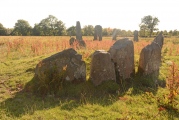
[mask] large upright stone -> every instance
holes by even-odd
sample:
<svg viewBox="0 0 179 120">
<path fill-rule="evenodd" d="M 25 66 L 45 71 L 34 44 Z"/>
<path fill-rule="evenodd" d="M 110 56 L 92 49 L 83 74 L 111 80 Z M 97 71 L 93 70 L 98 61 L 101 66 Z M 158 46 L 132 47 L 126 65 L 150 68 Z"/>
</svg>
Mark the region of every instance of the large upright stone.
<svg viewBox="0 0 179 120">
<path fill-rule="evenodd" d="M 113 80 L 111 81 L 116 81 L 115 70 L 113 62 L 112 63 L 110 53 L 107 52 L 103 50 L 97 50 L 99 51 L 95 51 L 92 57 L 91 67 L 90 74 L 90 79 L 96 86 L 101 84 L 104 81 Z"/>
<path fill-rule="evenodd" d="M 118 31 L 117 29 L 114 29 L 112 36 L 112 40 L 116 40 L 117 35 Z"/>
<path fill-rule="evenodd" d="M 134 32 L 134 41 L 138 42 L 138 31 L 136 29 Z"/>
<path fill-rule="evenodd" d="M 81 26 L 79 21 L 77 21 L 76 24 L 76 38 L 78 41 L 82 40 L 82 39 Z"/>
<path fill-rule="evenodd" d="M 115 65 L 116 77 L 117 82 L 119 83 L 120 80 L 124 80 L 130 78 L 134 75 L 135 71 L 134 60 L 134 46 L 132 41 L 127 38 L 122 38 L 124 39 L 121 39 L 115 42 L 111 47 L 109 51 L 110 55 L 111 53 L 111 58 L 113 61 Z"/>
<path fill-rule="evenodd" d="M 57 81 L 66 81 L 77 82 L 81 82 L 86 80 L 86 66 L 84 61 L 82 61 L 82 55 L 78 54 L 77 53 L 74 49 L 70 48 L 58 53 L 53 55 L 49 57 L 44 59 L 37 64 L 35 71 L 35 77 L 42 82 L 50 84 L 50 82 Z"/>
<path fill-rule="evenodd" d="M 98 25 L 96 25 L 94 29 L 94 39 L 92 40 L 98 40 L 99 37 L 99 41 L 102 41 L 102 26 Z"/>
<path fill-rule="evenodd" d="M 161 52 L 163 44 L 164 38 L 161 32 L 154 40 L 152 43 L 143 48 L 140 54 L 139 64 L 138 69 L 138 73 L 141 75 L 149 77 L 147 78 L 152 78 L 153 81 L 156 85 L 157 83 L 157 81 L 159 73 L 159 68 L 161 64 Z"/>
</svg>

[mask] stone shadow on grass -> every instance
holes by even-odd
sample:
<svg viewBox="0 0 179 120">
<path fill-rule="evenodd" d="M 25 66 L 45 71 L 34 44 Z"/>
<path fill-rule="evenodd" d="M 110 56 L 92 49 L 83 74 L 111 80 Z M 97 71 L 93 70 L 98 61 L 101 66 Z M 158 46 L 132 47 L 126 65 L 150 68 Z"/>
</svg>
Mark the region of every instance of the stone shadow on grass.
<svg viewBox="0 0 179 120">
<path fill-rule="evenodd" d="M 57 106 L 61 108 L 61 110 L 66 110 L 70 111 L 70 110 L 78 108 L 80 106 L 87 104 L 97 104 L 103 106 L 107 106 L 113 104 L 113 102 L 117 100 L 117 96 L 116 91 L 119 87 L 115 82 L 105 82 L 104 84 L 97 86 L 97 87 L 92 84 L 91 81 L 87 81 L 79 84 L 71 83 L 64 83 L 64 86 L 56 94 L 48 92 L 47 94 L 42 93 L 38 92 L 38 87 L 40 86 L 35 85 L 37 81 L 34 77 L 32 80 L 26 84 L 26 85 L 23 90 L 20 91 L 14 94 L 14 97 L 6 99 L 6 100 L 0 103 L 1 109 L 6 110 L 10 116 L 17 118 L 27 114 L 33 115 L 35 111 L 47 109 L 57 107 Z"/>
<path fill-rule="evenodd" d="M 150 92 L 154 94 L 152 95 L 156 95 L 159 87 L 165 88 L 166 86 L 166 81 L 162 79 L 160 79 L 157 77 L 156 76 L 157 82 L 158 83 L 155 83 L 153 77 L 152 79 L 150 75 L 146 76 L 141 76 L 138 74 L 137 73 L 134 79 L 133 80 L 133 84 L 132 82 L 133 88 L 133 93 L 134 95 L 139 94 L 146 92 Z"/>
<path fill-rule="evenodd" d="M 60 107 L 61 110 L 65 110 L 70 111 L 79 107 L 80 106 L 87 104 L 97 104 L 103 106 L 108 106 L 119 100 L 119 96 L 121 96 L 125 95 L 127 91 L 131 88 L 132 88 L 132 95 L 139 95 L 144 93 L 145 92 L 154 92 L 152 93 L 156 95 L 157 89 L 153 90 L 153 89 L 149 87 L 145 87 L 145 82 L 141 82 L 143 81 L 143 79 L 139 79 L 136 77 L 133 79 L 122 81 L 118 84 L 113 81 L 107 81 L 98 86 L 94 86 L 92 82 L 89 80 L 85 82 L 81 83 L 74 83 L 64 82 L 62 87 L 61 88 L 60 87 L 58 92 L 54 93 L 53 91 L 39 91 L 39 87 L 40 87 L 37 82 L 38 82 L 35 78 L 31 78 L 33 79 L 27 83 L 23 90 L 14 94 L 14 97 L 7 99 L 4 101 L 0 103 L 1 109 L 6 110 L 9 114 L 10 116 L 15 117 L 20 117 L 26 114 L 34 114 L 34 112 L 38 110 L 42 110 L 51 108 Z M 147 86 L 148 82 L 146 82 Z"/>
</svg>

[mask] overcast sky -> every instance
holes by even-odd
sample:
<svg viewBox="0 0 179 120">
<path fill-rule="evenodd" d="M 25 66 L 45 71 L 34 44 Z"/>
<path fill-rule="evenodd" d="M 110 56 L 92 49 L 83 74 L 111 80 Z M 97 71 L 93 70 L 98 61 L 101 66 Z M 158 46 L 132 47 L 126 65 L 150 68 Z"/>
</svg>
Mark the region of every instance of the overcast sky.
<svg viewBox="0 0 179 120">
<path fill-rule="evenodd" d="M 175 29 L 179 30 L 179 0 L 0 0 L 0 23 L 2 23 L 4 27 L 9 28 L 13 28 L 18 19 L 23 19 L 29 22 L 29 24 L 33 27 L 35 23 L 39 23 L 43 19 L 48 17 L 48 15 L 53 15 L 65 23 L 65 25 L 67 28 L 73 25 L 76 26 L 76 21 L 80 21 L 82 27 L 85 25 L 102 25 L 103 28 L 109 27 L 112 28 L 116 28 L 128 30 L 139 30 L 139 25 L 141 20 L 144 16 L 151 15 L 157 17 L 160 21 L 158 26 L 159 30 L 175 30 Z"/>
</svg>

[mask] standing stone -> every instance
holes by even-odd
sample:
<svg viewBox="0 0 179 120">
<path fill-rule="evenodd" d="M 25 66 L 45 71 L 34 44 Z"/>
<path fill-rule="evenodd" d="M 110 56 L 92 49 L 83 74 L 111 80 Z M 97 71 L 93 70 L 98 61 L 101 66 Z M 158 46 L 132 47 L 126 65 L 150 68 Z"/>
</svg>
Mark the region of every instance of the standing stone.
<svg viewBox="0 0 179 120">
<path fill-rule="evenodd" d="M 138 42 L 138 31 L 136 29 L 134 32 L 134 41 Z"/>
<path fill-rule="evenodd" d="M 77 21 L 76 24 L 76 38 L 78 41 L 82 40 L 82 39 L 81 26 L 79 21 Z"/>
<path fill-rule="evenodd" d="M 112 36 L 112 40 L 116 40 L 118 30 L 116 29 L 114 29 Z"/>
<path fill-rule="evenodd" d="M 98 25 L 96 25 L 94 29 L 94 39 L 92 40 L 98 40 L 99 37 L 99 41 L 102 41 L 102 26 Z"/>
<path fill-rule="evenodd" d="M 122 38 L 124 39 L 121 39 L 115 42 L 111 47 L 109 51 L 109 53 L 111 54 L 111 58 L 113 61 L 115 66 L 116 78 L 118 84 L 120 82 L 120 80 L 124 80 L 130 78 L 134 75 L 135 71 L 134 60 L 134 46 L 132 41 L 127 38 Z"/>
<path fill-rule="evenodd" d="M 82 61 L 82 55 L 78 54 L 77 53 L 74 49 L 70 48 L 58 53 L 51 56 L 42 60 L 42 61 L 37 64 L 35 71 L 35 77 L 40 81 L 49 84 L 54 81 L 57 81 L 56 84 L 60 81 L 65 81 L 78 82 L 82 82 L 86 81 L 86 65 L 84 61 Z"/>
<path fill-rule="evenodd" d="M 110 53 L 107 52 L 103 50 L 97 50 L 99 51 L 95 51 L 92 57 L 91 67 L 90 74 L 90 79 L 96 86 L 101 84 L 104 80 L 105 81 L 111 80 L 116 81 L 115 70 L 113 62 L 112 63 Z"/>
<path fill-rule="evenodd" d="M 154 84 L 156 85 L 157 83 L 157 81 L 159 73 L 159 68 L 161 64 L 161 52 L 163 44 L 164 38 L 161 32 L 154 40 L 150 45 L 148 45 L 141 50 L 140 57 L 139 61 L 138 72 L 140 75 L 147 76 L 147 77 L 152 79 Z"/>
<path fill-rule="evenodd" d="M 82 39 L 81 26 L 79 21 L 76 22 L 76 41 L 78 43 L 78 46 L 76 47 L 81 48 L 82 47 L 84 48 L 86 47 L 86 44 L 85 41 Z M 78 46 L 79 46 L 79 47 Z"/>
</svg>

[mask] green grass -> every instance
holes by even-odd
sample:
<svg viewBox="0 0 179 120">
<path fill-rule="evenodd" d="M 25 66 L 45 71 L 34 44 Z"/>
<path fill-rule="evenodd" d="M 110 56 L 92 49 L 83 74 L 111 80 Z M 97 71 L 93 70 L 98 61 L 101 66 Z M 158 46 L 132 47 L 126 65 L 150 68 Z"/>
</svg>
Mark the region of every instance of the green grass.
<svg viewBox="0 0 179 120">
<path fill-rule="evenodd" d="M 93 120 L 112 120 L 110 119 L 119 120 L 168 120 L 168 113 L 166 110 L 158 112 L 159 107 L 158 98 L 162 98 L 162 96 L 168 93 L 168 89 L 160 87 L 156 90 L 142 85 L 143 81 L 137 77 L 130 81 L 130 84 L 124 81 L 121 85 L 111 82 L 106 82 L 101 85 L 96 87 L 89 81 L 79 84 L 65 83 L 61 91 L 57 94 L 50 93 L 44 96 L 36 93 L 32 86 L 34 83 L 34 70 L 38 62 L 43 59 L 49 56 L 54 53 L 49 53 L 51 54 L 47 54 L 36 56 L 31 55 L 29 56 L 24 56 L 20 54 L 18 56 L 2 57 L 1 55 L 0 66 L 0 119 L 5 120 L 12 120 L 16 119 L 25 120 L 52 120 L 59 120 L 63 119 L 68 120 L 82 120 L 86 119 Z M 165 83 L 168 72 L 168 61 L 175 61 L 176 64 L 179 65 L 179 57 L 174 55 L 171 56 L 163 52 L 162 64 L 161 66 L 159 79 Z M 89 57 L 84 59 L 87 64 L 87 78 L 89 78 L 90 63 L 91 59 Z M 179 117 L 179 111 L 177 110 L 172 113 L 173 117 L 177 120 Z M 139 57 L 139 56 L 137 53 L 135 56 L 136 63 Z M 172 42 L 169 39 L 165 44 Z M 176 105 L 175 108 L 179 109 L 179 105 Z M 175 38 L 175 43 L 179 40 Z M 14 51 L 17 56 L 18 51 Z M 151 40 L 146 38 L 145 37 L 146 41 Z M 81 53 L 85 51 L 77 51 Z M 178 102 L 179 101 L 179 97 L 177 97 Z M 91 37 L 86 37 L 89 39 Z M 136 65 L 137 68 L 137 62 Z"/>
</svg>

